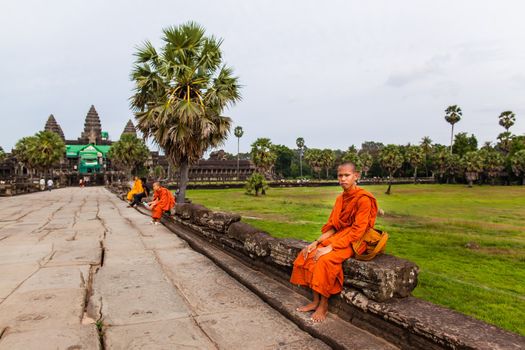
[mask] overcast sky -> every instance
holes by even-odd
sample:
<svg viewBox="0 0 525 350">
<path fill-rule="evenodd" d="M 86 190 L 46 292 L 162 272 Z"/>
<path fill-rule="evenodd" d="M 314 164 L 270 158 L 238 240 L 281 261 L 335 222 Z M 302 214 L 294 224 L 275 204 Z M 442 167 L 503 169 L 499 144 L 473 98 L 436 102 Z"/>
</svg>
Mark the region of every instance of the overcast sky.
<svg viewBox="0 0 525 350">
<path fill-rule="evenodd" d="M 158 46 L 162 28 L 192 20 L 204 26 L 208 33 L 225 39 L 222 47 L 226 62 L 233 67 L 243 86 L 243 101 L 224 113 L 244 128 L 245 134 L 241 141 L 241 151 L 248 151 L 251 143 L 258 137 L 268 137 L 275 143 L 295 147 L 296 137 L 303 136 L 308 147 L 340 149 L 369 140 L 399 144 L 418 143 L 423 136 L 430 136 L 434 142 L 449 144 L 450 126 L 444 121 L 444 108 L 457 103 L 463 110 L 463 119 L 455 126 L 458 132 L 474 133 L 480 142 L 493 141 L 503 129 L 498 125 L 498 115 L 505 110 L 513 110 L 517 116 L 516 125 L 510 130 L 517 134 L 525 134 L 525 2 L 521 1 L 304 1 L 138 1 L 122 0 L 2 1 L 0 16 L 0 146 L 9 151 L 18 139 L 43 129 L 49 114 L 54 114 L 68 139 L 79 138 L 90 105 L 95 105 L 104 128 L 113 140 L 118 139 L 128 119 L 133 118 L 128 102 L 132 87 L 129 77 L 136 45 L 148 39 Z M 237 142 L 232 134 L 223 148 L 236 154 Z"/>
</svg>

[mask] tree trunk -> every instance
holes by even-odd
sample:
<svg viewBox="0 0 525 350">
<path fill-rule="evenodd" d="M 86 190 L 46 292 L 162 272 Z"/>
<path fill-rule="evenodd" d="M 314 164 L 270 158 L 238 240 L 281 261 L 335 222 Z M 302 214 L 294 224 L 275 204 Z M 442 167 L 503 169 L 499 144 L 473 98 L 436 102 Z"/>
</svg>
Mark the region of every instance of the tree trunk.
<svg viewBox="0 0 525 350">
<path fill-rule="evenodd" d="M 327 166 L 326 171 L 326 179 L 328 180 L 329 173 L 329 169 Z"/>
<path fill-rule="evenodd" d="M 388 187 L 388 188 L 386 192 L 385 193 L 385 194 L 390 195 L 391 193 L 391 183 L 389 180 Z"/>
<path fill-rule="evenodd" d="M 303 177 L 302 162 L 302 149 L 299 150 L 300 154 L 300 175 L 301 179 Z"/>
<path fill-rule="evenodd" d="M 473 180 L 469 178 L 468 181 L 468 187 L 471 188 L 472 188 L 473 182 Z"/>
<path fill-rule="evenodd" d="M 523 176 L 522 177 L 522 186 L 525 186 L 525 175 Z"/>
<path fill-rule="evenodd" d="M 415 185 L 417 181 L 417 166 L 416 166 L 414 172 L 414 174 L 413 179 Z"/>
<path fill-rule="evenodd" d="M 453 142 L 454 128 L 454 124 L 452 124 L 451 133 L 451 137 L 450 150 L 450 154 L 452 154 Z"/>
<path fill-rule="evenodd" d="M 188 161 L 182 161 L 180 165 L 180 178 L 179 189 L 179 193 L 177 197 L 177 203 L 185 203 L 185 197 L 186 189 L 188 181 L 189 165 Z"/>
<path fill-rule="evenodd" d="M 240 139 L 238 136 L 238 146 L 237 163 L 237 181 L 241 180 L 239 178 L 239 168 L 240 156 L 239 151 L 240 153 Z"/>
</svg>

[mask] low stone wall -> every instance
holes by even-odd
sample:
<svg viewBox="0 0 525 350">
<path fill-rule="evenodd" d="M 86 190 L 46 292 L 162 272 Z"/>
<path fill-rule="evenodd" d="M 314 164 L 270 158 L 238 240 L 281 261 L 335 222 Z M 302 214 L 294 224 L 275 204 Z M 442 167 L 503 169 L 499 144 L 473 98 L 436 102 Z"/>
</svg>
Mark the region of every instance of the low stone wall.
<svg viewBox="0 0 525 350">
<path fill-rule="evenodd" d="M 37 192 L 41 191 L 39 184 L 29 183 L 8 183 L 0 184 L 0 196 L 10 196 L 28 193 Z"/>
<path fill-rule="evenodd" d="M 498 328 L 467 316 L 410 296 L 411 291 L 417 286 L 418 267 L 412 262 L 389 255 L 383 254 L 368 262 L 349 259 L 343 266 L 345 276 L 344 289 L 338 296 L 330 299 L 331 310 L 344 319 L 405 349 L 525 349 L 525 338 Z M 236 214 L 212 211 L 199 204 L 177 204 L 171 215 L 162 219 L 173 221 L 189 228 L 198 235 L 216 246 L 289 285 L 288 281 L 291 271 L 293 262 L 300 251 L 308 242 L 292 239 L 280 239 L 272 237 L 267 233 L 241 221 L 241 217 Z M 111 189 L 124 199 L 127 189 L 122 186 L 112 186 Z M 309 295 L 305 288 L 294 287 L 298 292 Z"/>
</svg>

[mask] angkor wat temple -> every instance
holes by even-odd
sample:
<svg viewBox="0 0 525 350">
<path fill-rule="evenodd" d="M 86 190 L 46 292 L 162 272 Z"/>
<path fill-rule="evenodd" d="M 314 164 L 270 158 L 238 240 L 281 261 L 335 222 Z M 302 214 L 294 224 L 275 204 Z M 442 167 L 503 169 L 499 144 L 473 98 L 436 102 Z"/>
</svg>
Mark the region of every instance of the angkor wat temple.
<svg viewBox="0 0 525 350">
<path fill-rule="evenodd" d="M 60 178 L 62 183 L 66 182 L 70 185 L 77 183 L 80 178 L 88 179 L 94 183 L 104 183 L 120 173 L 111 164 L 111 160 L 107 156 L 113 142 L 109 137 L 108 132 L 104 131 L 98 113 L 92 104 L 85 118 L 83 131 L 78 139 L 67 139 L 60 125 L 52 114 L 48 118 L 43 130 L 53 132 L 59 135 L 66 144 L 66 152 L 59 166 L 55 170 L 56 176 Z M 190 181 L 221 181 L 244 180 L 251 175 L 255 168 L 252 162 L 248 160 L 240 160 L 238 165 L 236 160 L 226 160 L 223 150 L 211 154 L 208 160 L 200 160 L 190 168 L 189 175 Z M 0 179 L 10 179 L 27 176 L 27 169 L 17 162 L 16 157 L 9 155 L 5 161 L 0 164 Z M 153 169 L 158 166 L 163 166 L 165 175 L 172 173 L 168 168 L 168 162 L 165 156 L 155 151 L 150 151 L 150 156 L 145 165 L 146 174 L 153 174 Z M 132 121 L 128 120 L 120 137 L 125 134 L 138 135 Z"/>
</svg>

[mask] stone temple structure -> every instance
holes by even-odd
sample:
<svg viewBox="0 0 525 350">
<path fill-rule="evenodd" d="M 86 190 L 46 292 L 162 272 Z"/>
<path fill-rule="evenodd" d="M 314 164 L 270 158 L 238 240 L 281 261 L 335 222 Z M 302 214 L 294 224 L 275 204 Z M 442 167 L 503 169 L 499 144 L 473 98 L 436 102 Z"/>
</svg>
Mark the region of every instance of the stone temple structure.
<svg viewBox="0 0 525 350">
<path fill-rule="evenodd" d="M 91 105 L 84 119 L 84 127 L 78 139 L 66 139 L 63 130 L 52 113 L 45 124 L 44 130 L 53 132 L 59 135 L 66 144 L 66 154 L 60 165 L 60 171 L 61 177 L 66 177 L 67 184 L 76 184 L 80 178 L 89 179 L 94 183 L 103 183 L 114 175 L 119 175 L 112 166 L 111 161 L 107 156 L 113 142 L 109 137 L 109 133 L 103 130 L 101 120 L 95 106 Z M 210 159 L 202 159 L 190 167 L 189 178 L 191 182 L 224 182 L 236 180 L 245 181 L 253 172 L 256 168 L 250 160 L 240 160 L 238 165 L 237 160 L 227 159 L 223 150 L 210 153 Z M 10 179 L 20 176 L 27 176 L 27 170 L 21 166 L 12 155 L 0 164 L 0 179 Z M 154 168 L 161 166 L 164 170 L 164 174 L 170 174 L 177 181 L 177 171 L 170 171 L 166 157 L 156 151 L 151 151 L 149 159 L 145 163 L 146 174 L 152 174 Z M 127 134 L 137 136 L 137 131 L 132 120 L 128 120 L 120 136 Z"/>
</svg>

